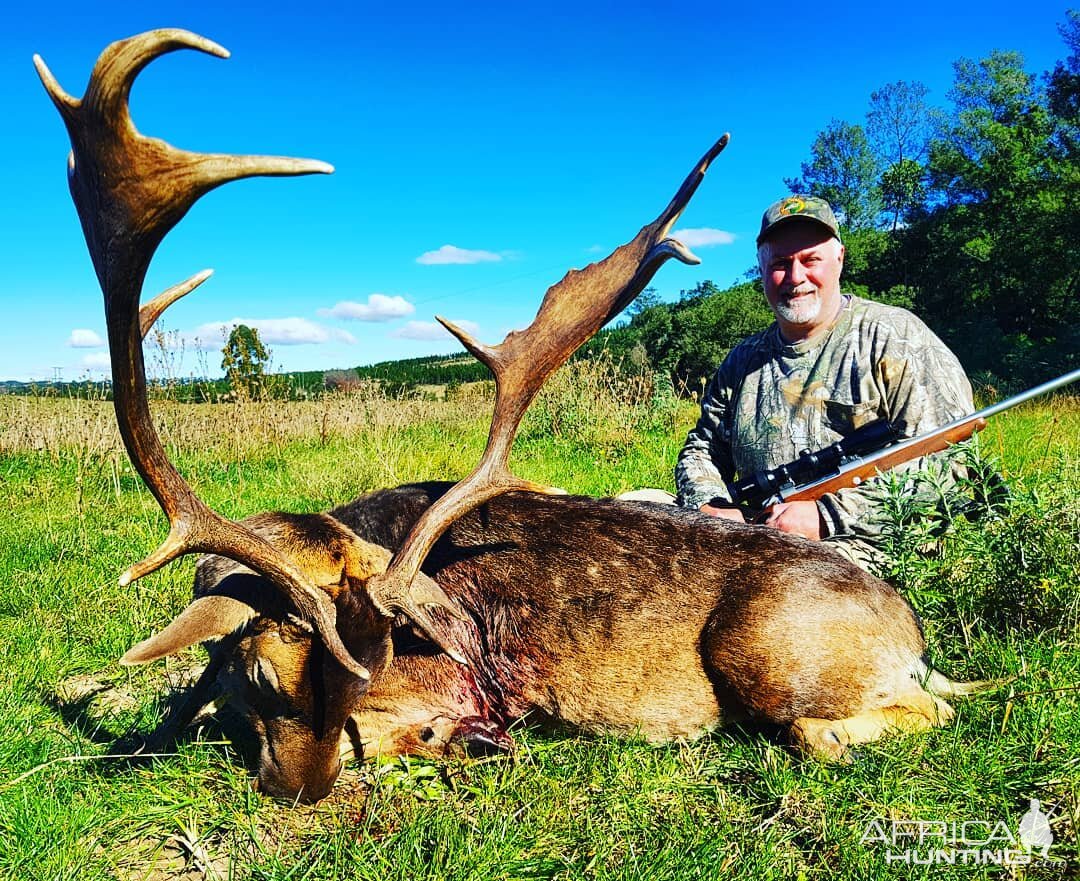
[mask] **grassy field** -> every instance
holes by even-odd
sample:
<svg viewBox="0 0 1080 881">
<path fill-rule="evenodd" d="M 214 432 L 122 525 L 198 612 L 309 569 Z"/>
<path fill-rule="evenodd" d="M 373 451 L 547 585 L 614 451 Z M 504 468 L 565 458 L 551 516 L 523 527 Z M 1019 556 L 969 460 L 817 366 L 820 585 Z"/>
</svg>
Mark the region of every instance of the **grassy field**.
<svg viewBox="0 0 1080 881">
<path fill-rule="evenodd" d="M 954 724 L 925 736 L 896 737 L 862 749 L 848 767 L 798 760 L 771 731 L 728 729 L 696 743 L 665 746 L 519 731 L 514 759 L 451 762 L 397 761 L 348 768 L 331 797 L 314 808 L 284 806 L 252 792 L 240 758 L 211 723 L 170 753 L 136 762 L 111 755 L 123 734 L 151 729 L 161 713 L 163 681 L 180 679 L 201 653 L 146 669 L 120 670 L 115 659 L 187 603 L 194 565 L 190 558 L 121 591 L 116 574 L 156 545 L 165 533 L 163 516 L 128 464 L 112 426 L 111 404 L 0 397 L 0 773 L 0 877 L 16 879 L 153 878 L 380 879 L 673 878 L 1075 877 L 1080 870 L 1080 654 L 1078 643 L 1080 548 L 1080 405 L 1063 398 L 997 417 L 981 439 L 982 450 L 998 457 L 1014 497 L 977 523 L 960 522 L 937 554 L 917 557 L 908 546 L 918 524 L 897 520 L 895 580 L 925 618 L 933 660 L 956 679 L 1016 677 L 997 693 L 960 701 Z M 372 394 L 296 404 L 159 405 L 161 431 L 180 469 L 211 506 L 234 518 L 269 508 L 313 512 L 369 489 L 413 480 L 461 477 L 484 447 L 486 411 L 475 402 L 389 401 Z M 521 475 L 593 496 L 670 483 L 670 467 L 695 410 L 641 384 L 630 389 L 611 375 L 578 367 L 562 373 L 528 417 L 514 459 Z M 924 866 L 901 861 L 943 846 L 939 833 L 997 838 L 986 849 L 1006 846 L 1034 797 L 1049 814 L 1055 840 L 1048 863 L 1011 868 L 962 862 Z M 881 841 L 895 829 L 917 836 L 918 821 L 928 839 Z"/>
</svg>

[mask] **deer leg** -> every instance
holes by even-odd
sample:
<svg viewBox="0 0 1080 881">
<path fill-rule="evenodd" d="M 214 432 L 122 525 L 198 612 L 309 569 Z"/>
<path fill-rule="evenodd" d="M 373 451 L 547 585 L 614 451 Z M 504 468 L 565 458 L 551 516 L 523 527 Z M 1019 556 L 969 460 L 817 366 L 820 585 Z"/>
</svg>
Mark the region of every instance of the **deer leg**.
<svg viewBox="0 0 1080 881">
<path fill-rule="evenodd" d="M 470 716 L 458 719 L 457 727 L 451 736 L 447 752 L 460 752 L 471 758 L 476 758 L 513 753 L 514 743 L 509 734 L 501 723 L 482 716 Z"/>
<path fill-rule="evenodd" d="M 463 716 L 446 715 L 433 708 L 419 713 L 414 705 L 382 709 L 374 713 L 364 710 L 349 720 L 343 733 L 341 753 L 342 758 L 357 756 L 368 758 L 375 756 L 419 755 L 440 758 L 451 756 L 476 758 L 513 753 L 513 740 L 502 723 L 484 716 L 471 715 Z"/>
<path fill-rule="evenodd" d="M 944 725 L 953 717 L 954 711 L 948 703 L 925 692 L 914 694 L 903 704 L 870 710 L 844 719 L 832 720 L 804 717 L 795 719 L 790 728 L 790 735 L 795 746 L 804 753 L 829 761 L 849 761 L 847 751 L 849 746 L 875 741 L 890 731 L 919 732 Z"/>
</svg>

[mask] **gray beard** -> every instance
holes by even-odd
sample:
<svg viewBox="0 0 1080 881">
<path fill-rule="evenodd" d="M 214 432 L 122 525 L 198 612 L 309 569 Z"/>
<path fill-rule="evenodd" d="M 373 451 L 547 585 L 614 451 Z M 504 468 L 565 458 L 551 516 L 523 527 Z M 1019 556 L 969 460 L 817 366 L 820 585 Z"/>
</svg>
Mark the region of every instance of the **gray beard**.
<svg viewBox="0 0 1080 881">
<path fill-rule="evenodd" d="M 820 314 L 822 303 L 820 292 L 815 292 L 810 299 L 801 297 L 793 301 L 783 297 L 778 300 L 776 310 L 779 317 L 790 324 L 799 325 L 814 321 Z"/>
</svg>

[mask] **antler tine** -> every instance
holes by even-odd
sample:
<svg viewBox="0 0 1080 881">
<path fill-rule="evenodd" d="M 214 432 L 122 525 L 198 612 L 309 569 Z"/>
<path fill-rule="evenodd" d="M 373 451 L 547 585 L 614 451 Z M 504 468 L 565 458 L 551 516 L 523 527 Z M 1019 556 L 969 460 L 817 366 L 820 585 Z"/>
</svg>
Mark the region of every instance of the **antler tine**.
<svg viewBox="0 0 1080 881">
<path fill-rule="evenodd" d="M 730 133 L 724 133 L 713 145 L 689 174 L 672 200 L 656 222 L 665 225 L 665 231 L 669 231 L 682 213 L 704 178 L 709 166 L 726 147 L 730 139 Z"/>
<path fill-rule="evenodd" d="M 138 73 L 156 57 L 186 47 L 219 57 L 228 57 L 228 52 L 218 44 L 183 29 L 158 29 L 116 42 L 107 47 L 96 62 L 83 99 L 74 99 L 61 88 L 40 57 L 34 57 L 38 73 L 66 123 L 73 146 L 68 179 L 102 288 L 116 294 L 107 274 L 113 272 L 141 279 L 157 245 L 201 195 L 221 184 L 244 177 L 329 173 L 334 169 L 324 162 L 285 157 L 202 154 L 176 149 L 165 142 L 140 135 L 131 120 L 128 103 L 131 86 Z"/>
<path fill-rule="evenodd" d="M 217 44 L 184 30 L 168 29 L 145 33 L 110 45 L 99 57 L 82 100 L 68 97 L 39 58 L 35 61 L 44 85 L 60 111 L 73 144 L 69 164 L 69 184 L 104 296 L 113 376 L 114 404 L 119 429 L 131 460 L 168 517 L 171 531 L 161 547 L 125 571 L 119 581 L 124 586 L 188 552 L 218 553 L 248 565 L 277 585 L 316 628 L 333 657 L 357 675 L 367 679 L 371 674 L 351 657 L 338 635 L 334 605 L 296 567 L 259 536 L 211 511 L 194 493 L 169 461 L 150 416 L 142 348 L 143 334 L 169 303 L 196 287 L 209 275 L 203 272 L 159 296 L 140 311 L 139 300 L 146 270 L 158 244 L 201 195 L 227 181 L 258 175 L 291 175 L 333 171 L 326 163 L 288 158 L 191 153 L 139 134 L 131 121 L 127 102 L 134 77 L 155 57 L 180 48 L 192 48 L 225 58 L 229 54 Z"/>
<path fill-rule="evenodd" d="M 80 102 L 66 92 L 55 78 L 40 55 L 34 54 L 32 58 L 36 70 L 49 96 L 65 121 L 69 119 L 71 114 L 76 110 Z"/>
<path fill-rule="evenodd" d="M 572 355 L 577 348 L 624 308 L 645 288 L 662 264 L 672 257 L 688 264 L 701 262 L 681 243 L 667 236 L 699 185 L 709 165 L 730 140 L 726 133 L 703 155 L 661 215 L 606 258 L 579 271 L 573 270 L 547 291 L 533 324 L 524 330 L 511 332 L 499 346 L 486 346 L 444 319 L 438 319 L 470 352 L 491 369 L 496 381 L 496 403 L 486 448 L 478 467 L 432 506 L 416 524 L 385 574 L 369 580 L 369 591 L 381 603 L 415 617 L 430 630 L 430 618 L 410 601 L 409 586 L 432 545 L 454 520 L 496 495 L 513 489 L 549 490 L 514 476 L 507 467 L 510 449 L 523 415 L 547 378 Z"/>
<path fill-rule="evenodd" d="M 171 304 L 194 290 L 211 277 L 213 273 L 213 269 L 204 269 L 184 281 L 170 287 L 139 309 L 140 337 L 145 338 L 150 329 L 160 316 Z"/>
</svg>

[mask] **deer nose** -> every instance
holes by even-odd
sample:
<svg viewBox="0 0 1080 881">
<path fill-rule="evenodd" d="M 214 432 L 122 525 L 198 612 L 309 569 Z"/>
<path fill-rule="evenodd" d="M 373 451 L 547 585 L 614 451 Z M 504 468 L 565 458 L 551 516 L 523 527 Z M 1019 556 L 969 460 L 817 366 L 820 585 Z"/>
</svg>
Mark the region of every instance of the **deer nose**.
<svg viewBox="0 0 1080 881">
<path fill-rule="evenodd" d="M 264 763 L 260 769 L 257 780 L 257 788 L 271 797 L 292 802 L 311 804 L 319 801 L 328 795 L 341 771 L 342 762 L 336 761 L 329 773 L 324 769 L 308 769 L 298 774 L 282 768 L 273 762 Z"/>
</svg>

